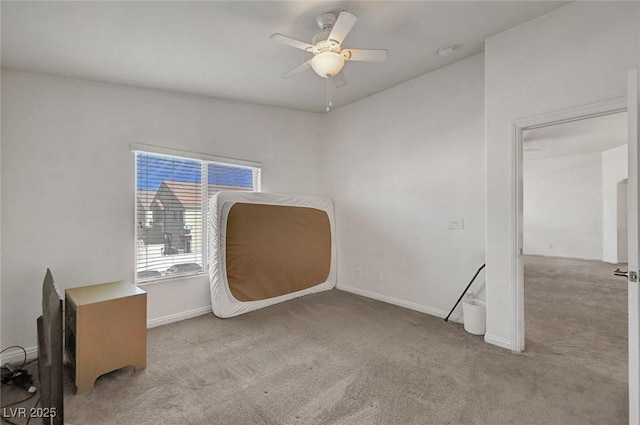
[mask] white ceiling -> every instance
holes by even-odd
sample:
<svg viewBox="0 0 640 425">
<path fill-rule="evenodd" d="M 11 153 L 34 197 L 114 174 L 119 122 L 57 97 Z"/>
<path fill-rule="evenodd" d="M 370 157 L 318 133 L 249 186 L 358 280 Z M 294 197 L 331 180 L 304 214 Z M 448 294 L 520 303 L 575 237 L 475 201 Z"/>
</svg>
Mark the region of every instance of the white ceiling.
<svg viewBox="0 0 640 425">
<path fill-rule="evenodd" d="M 280 75 L 306 60 L 311 54 L 270 41 L 269 36 L 276 31 L 308 42 L 319 29 L 315 18 L 328 11 L 348 10 L 358 16 L 359 20 L 344 42 L 343 47 L 389 49 L 389 59 L 383 63 L 348 62 L 344 70 L 348 85 L 334 91 L 334 107 L 340 107 L 482 51 L 485 39 L 561 6 L 568 2 L 542 1 L 453 2 L 449 1 L 255 1 L 159 1 L 121 2 L 1 1 L 2 67 L 57 74 L 85 79 L 210 96 L 316 112 L 324 111 L 326 82 L 310 70 L 289 80 L 282 79 Z M 438 57 L 437 48 L 446 44 L 455 44 L 457 48 L 449 57 Z"/>
<path fill-rule="evenodd" d="M 628 139 L 627 130 L 627 113 L 623 112 L 550 126 L 525 131 L 523 135 L 524 151 L 524 159 L 529 160 L 561 156 L 602 152 L 626 144 Z"/>
</svg>

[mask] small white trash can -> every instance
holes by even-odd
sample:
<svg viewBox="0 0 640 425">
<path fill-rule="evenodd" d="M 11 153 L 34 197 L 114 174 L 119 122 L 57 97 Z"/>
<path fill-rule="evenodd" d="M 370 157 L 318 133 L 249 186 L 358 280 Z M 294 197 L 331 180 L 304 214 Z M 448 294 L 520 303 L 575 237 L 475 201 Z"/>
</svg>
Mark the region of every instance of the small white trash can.
<svg viewBox="0 0 640 425">
<path fill-rule="evenodd" d="M 484 301 L 468 297 L 463 299 L 463 309 L 464 329 L 468 332 L 475 335 L 484 335 L 486 330 L 486 305 Z"/>
</svg>

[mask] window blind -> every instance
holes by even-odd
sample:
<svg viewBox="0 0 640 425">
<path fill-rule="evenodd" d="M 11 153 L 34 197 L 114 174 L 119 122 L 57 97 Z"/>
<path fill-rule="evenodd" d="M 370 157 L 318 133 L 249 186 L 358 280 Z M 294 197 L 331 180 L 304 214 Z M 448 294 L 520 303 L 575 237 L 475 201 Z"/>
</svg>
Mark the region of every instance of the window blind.
<svg viewBox="0 0 640 425">
<path fill-rule="evenodd" d="M 207 176 L 208 186 L 208 191 L 210 196 L 219 191 L 224 190 L 238 190 L 259 191 L 260 173 L 260 168 L 230 165 L 214 162 L 207 162 L 208 170 Z"/>
<path fill-rule="evenodd" d="M 207 232 L 208 202 L 211 196 L 221 190 L 237 190 L 260 191 L 260 168 L 140 152 L 136 152 L 136 236 L 137 240 L 136 265 L 136 283 L 184 275 L 202 273 L 207 270 Z"/>
</svg>

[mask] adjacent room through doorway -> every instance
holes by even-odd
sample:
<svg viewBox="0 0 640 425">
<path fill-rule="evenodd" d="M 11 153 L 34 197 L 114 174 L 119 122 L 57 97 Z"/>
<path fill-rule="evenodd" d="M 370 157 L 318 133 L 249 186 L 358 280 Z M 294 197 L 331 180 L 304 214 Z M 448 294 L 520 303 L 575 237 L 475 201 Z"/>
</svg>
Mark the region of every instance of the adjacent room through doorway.
<svg viewBox="0 0 640 425">
<path fill-rule="evenodd" d="M 628 367 L 627 326 L 627 281 L 612 274 L 617 267 L 626 268 L 627 244 L 627 113 L 623 112 L 527 130 L 523 133 L 523 225 L 525 341 L 527 351 L 542 356 L 561 356 L 567 361 L 580 365 L 585 374 L 593 374 L 593 383 L 612 398 L 622 416 L 627 412 Z"/>
</svg>

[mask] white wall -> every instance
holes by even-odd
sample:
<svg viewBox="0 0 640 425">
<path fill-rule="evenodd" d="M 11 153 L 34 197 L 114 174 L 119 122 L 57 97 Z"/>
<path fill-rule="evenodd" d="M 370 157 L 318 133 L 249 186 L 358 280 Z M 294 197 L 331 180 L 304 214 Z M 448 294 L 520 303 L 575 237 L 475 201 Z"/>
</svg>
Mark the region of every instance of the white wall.
<svg viewBox="0 0 640 425">
<path fill-rule="evenodd" d="M 602 152 L 603 169 L 602 178 L 603 206 L 602 210 L 603 222 L 603 231 L 602 235 L 603 243 L 602 260 L 614 264 L 619 262 L 619 255 L 624 255 L 626 263 L 626 249 L 619 253 L 619 239 L 620 235 L 619 214 L 618 184 L 628 178 L 628 145 L 622 146 Z"/>
<path fill-rule="evenodd" d="M 446 315 L 474 273 L 484 262 L 485 185 L 483 121 L 484 117 L 483 55 L 478 55 L 323 115 L 324 133 L 322 137 L 326 190 L 335 200 L 338 246 L 338 287 L 440 316 Z M 446 230 L 448 219 L 464 218 L 464 230 Z M 484 276 L 480 275 L 474 287 L 476 291 L 483 289 Z M 384 281 L 378 281 L 378 273 L 384 273 Z M 361 277 L 357 277 L 356 268 L 361 270 Z"/>
<path fill-rule="evenodd" d="M 603 202 L 602 179 L 603 174 L 602 153 L 594 153 L 525 160 L 523 170 L 523 231 L 524 253 L 528 254 L 598 260 L 602 259 L 603 233 Z"/>
<path fill-rule="evenodd" d="M 318 115 L 270 107 L 13 71 L 2 70 L 2 241 L 2 347 L 17 344 L 29 347 L 36 346 L 36 318 L 41 312 L 41 286 L 46 267 L 51 268 L 58 284 L 63 288 L 115 280 L 132 280 L 134 275 L 134 157 L 128 148 L 131 141 L 263 162 L 263 187 L 265 191 L 313 194 L 318 193 Z M 208 276 L 202 276 L 145 286 L 148 293 L 148 319 L 157 323 L 171 315 L 206 310 L 210 303 Z"/>
<path fill-rule="evenodd" d="M 620 182 L 627 178 L 627 146 L 623 145 L 600 153 L 583 154 L 539 159 L 524 160 L 523 174 L 524 232 L 524 253 L 526 254 L 600 260 L 616 264 L 619 260 L 619 249 L 620 223 L 618 187 Z M 626 259 L 626 251 L 621 253 Z"/>
<path fill-rule="evenodd" d="M 509 133 L 510 123 L 514 120 L 626 96 L 626 73 L 640 63 L 640 48 L 638 40 L 640 5 L 636 2 L 575 2 L 488 39 L 485 44 L 486 77 L 487 225 L 486 229 L 487 289 L 487 341 L 506 347 L 512 347 L 514 334 L 512 326 L 514 309 L 513 278 L 510 259 L 512 250 L 511 213 L 516 207 L 511 192 L 512 149 Z"/>
</svg>

